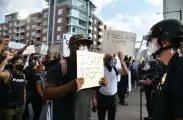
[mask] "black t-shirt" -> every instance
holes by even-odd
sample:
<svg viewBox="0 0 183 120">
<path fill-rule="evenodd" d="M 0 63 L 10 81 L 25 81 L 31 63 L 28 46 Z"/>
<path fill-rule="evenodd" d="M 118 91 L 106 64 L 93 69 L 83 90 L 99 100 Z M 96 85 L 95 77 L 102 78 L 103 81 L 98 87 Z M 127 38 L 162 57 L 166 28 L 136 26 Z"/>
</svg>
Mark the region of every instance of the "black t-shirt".
<svg viewBox="0 0 183 120">
<path fill-rule="evenodd" d="M 26 84 L 27 94 L 30 90 L 32 92 L 36 92 L 35 89 L 36 91 L 35 85 L 35 81 L 36 83 L 35 78 L 35 73 L 36 73 L 34 69 L 29 66 L 27 67 L 26 67 L 24 71 L 26 80 L 27 80 L 27 86 Z"/>
<path fill-rule="evenodd" d="M 157 99 L 156 105 L 153 112 L 152 120 L 175 120 L 178 118 L 183 118 L 183 68 L 183 58 L 181 54 L 180 53 L 176 53 L 172 58 L 169 63 L 167 67 L 167 73 L 166 80 L 159 95 Z"/>
<path fill-rule="evenodd" d="M 89 114 L 90 110 L 92 93 L 92 89 L 86 89 L 76 92 L 71 92 L 64 96 L 59 99 L 53 101 L 53 120 L 88 120 L 89 118 Z M 67 74 L 63 76 L 62 77 L 61 64 L 58 64 L 55 66 L 48 72 L 47 77 L 47 82 L 53 82 L 57 84 L 58 86 L 67 84 L 71 81 L 77 78 L 77 66 L 76 62 L 70 59 L 71 58 L 66 58 L 67 64 Z"/>
</svg>

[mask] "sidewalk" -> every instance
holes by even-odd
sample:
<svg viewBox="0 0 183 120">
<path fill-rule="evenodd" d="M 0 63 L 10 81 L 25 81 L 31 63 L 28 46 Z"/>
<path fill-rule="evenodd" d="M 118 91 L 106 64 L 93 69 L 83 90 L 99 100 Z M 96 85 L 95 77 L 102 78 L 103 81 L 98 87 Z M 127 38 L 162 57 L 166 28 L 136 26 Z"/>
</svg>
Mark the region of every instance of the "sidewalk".
<svg viewBox="0 0 183 120">
<path fill-rule="evenodd" d="M 117 115 L 116 116 L 116 120 L 140 120 L 140 94 L 139 90 L 135 89 L 131 92 L 130 93 L 130 94 L 127 100 L 127 101 L 129 105 L 130 106 L 124 106 L 118 105 Z M 142 111 L 143 117 L 146 117 L 147 115 L 147 113 L 145 105 L 145 97 L 143 92 L 143 113 Z M 97 114 L 96 113 L 92 113 L 93 119 L 94 120 L 98 120 Z M 107 120 L 107 116 L 106 115 L 106 120 Z"/>
</svg>

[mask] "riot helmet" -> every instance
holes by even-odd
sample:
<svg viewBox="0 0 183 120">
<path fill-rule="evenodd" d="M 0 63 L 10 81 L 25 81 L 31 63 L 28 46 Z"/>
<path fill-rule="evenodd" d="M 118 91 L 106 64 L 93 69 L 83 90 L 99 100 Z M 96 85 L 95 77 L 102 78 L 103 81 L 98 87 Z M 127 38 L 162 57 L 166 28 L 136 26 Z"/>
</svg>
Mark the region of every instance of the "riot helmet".
<svg viewBox="0 0 183 120">
<path fill-rule="evenodd" d="M 154 57 L 158 55 L 165 50 L 172 48 L 177 49 L 181 47 L 181 44 L 183 40 L 183 27 L 180 21 L 173 19 L 169 19 L 167 20 L 163 20 L 157 23 L 153 26 L 152 27 L 149 32 L 147 36 L 146 35 L 147 45 L 149 51 Z M 170 43 L 169 45 L 163 46 L 163 41 L 169 41 Z"/>
</svg>

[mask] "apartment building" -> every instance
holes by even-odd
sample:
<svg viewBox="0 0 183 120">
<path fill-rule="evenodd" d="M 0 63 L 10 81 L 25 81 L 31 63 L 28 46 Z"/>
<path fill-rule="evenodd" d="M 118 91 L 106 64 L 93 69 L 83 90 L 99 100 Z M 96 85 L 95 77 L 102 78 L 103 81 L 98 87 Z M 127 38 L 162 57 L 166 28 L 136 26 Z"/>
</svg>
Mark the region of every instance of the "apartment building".
<svg viewBox="0 0 183 120">
<path fill-rule="evenodd" d="M 94 4 L 89 0 L 63 0 L 65 1 L 58 0 L 57 3 L 55 15 L 54 28 L 54 37 L 53 41 L 55 50 L 52 51 L 60 51 L 60 47 L 62 40 L 62 35 L 66 33 L 77 34 L 82 34 L 94 41 L 94 45 L 97 49 L 98 48 L 100 47 L 100 43 L 102 40 L 102 38 L 103 22 L 98 18 L 93 13 L 96 8 Z M 5 21 L 4 23 L 0 23 L 0 37 L 2 37 L 6 35 L 9 35 L 11 40 L 17 42 L 26 43 L 27 40 L 32 39 L 36 45 L 37 44 L 43 43 L 47 44 L 48 40 L 47 38 L 48 28 L 48 8 L 46 8 L 39 12 L 31 14 L 25 19 L 21 19 L 21 21 L 18 17 L 18 13 L 14 13 L 5 16 Z"/>
</svg>

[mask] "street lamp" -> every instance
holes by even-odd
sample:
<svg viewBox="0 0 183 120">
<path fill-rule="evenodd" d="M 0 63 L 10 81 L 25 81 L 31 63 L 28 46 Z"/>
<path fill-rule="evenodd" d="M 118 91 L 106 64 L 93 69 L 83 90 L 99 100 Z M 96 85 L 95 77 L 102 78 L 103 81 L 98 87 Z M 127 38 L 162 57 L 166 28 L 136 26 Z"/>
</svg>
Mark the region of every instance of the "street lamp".
<svg viewBox="0 0 183 120">
<path fill-rule="evenodd" d="M 182 10 L 177 10 L 179 11 L 172 11 L 168 12 L 158 13 L 156 14 L 163 14 L 172 13 L 179 12 L 180 14 L 180 21 L 182 21 Z"/>
</svg>

